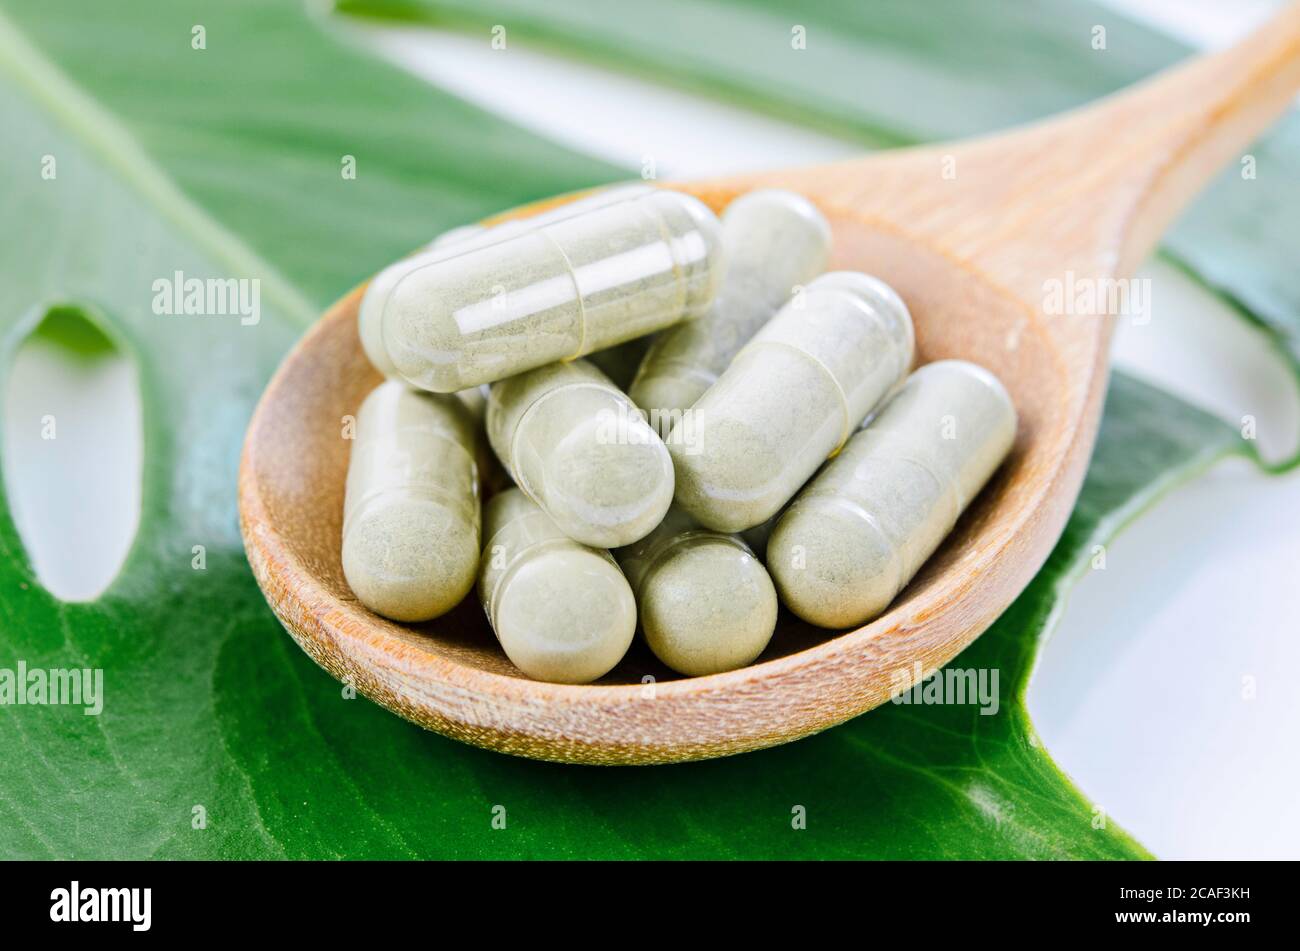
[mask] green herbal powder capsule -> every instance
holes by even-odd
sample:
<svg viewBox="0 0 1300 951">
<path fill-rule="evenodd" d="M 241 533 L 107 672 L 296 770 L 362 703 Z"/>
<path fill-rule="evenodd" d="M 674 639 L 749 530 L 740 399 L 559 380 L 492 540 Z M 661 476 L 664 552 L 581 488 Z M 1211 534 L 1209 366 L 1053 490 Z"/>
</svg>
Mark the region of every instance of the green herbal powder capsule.
<svg viewBox="0 0 1300 951">
<path fill-rule="evenodd" d="M 479 594 L 487 616 L 507 656 L 526 676 L 555 683 L 586 683 L 601 677 L 616 665 L 628 649 L 636 629 L 636 605 L 629 584 L 609 553 L 574 542 L 535 504 L 515 488 L 491 497 L 485 512 L 487 542 L 482 555 Z"/>
<path fill-rule="evenodd" d="M 676 469 L 676 501 L 705 527 L 730 533 L 746 530 L 775 515 L 827 458 L 844 445 L 851 433 L 911 367 L 914 346 L 911 318 L 899 296 L 880 280 L 855 272 L 834 272 L 815 279 L 764 326 L 670 434 L 669 447 Z"/>
<path fill-rule="evenodd" d="M 752 551 L 737 537 L 703 529 L 679 509 L 672 508 L 662 523 L 646 538 L 614 553 L 634 590 L 645 640 L 658 658 L 678 673 L 695 676 L 732 670 L 750 664 L 762 653 L 773 633 L 777 617 L 777 596 L 769 575 Z"/>
<path fill-rule="evenodd" d="M 717 379 L 738 352 L 793 294 L 796 287 L 806 284 L 823 271 L 830 252 L 831 232 L 828 223 L 816 207 L 799 195 L 783 190 L 757 190 L 732 201 L 722 217 L 722 244 L 726 259 L 725 274 L 712 308 L 699 319 L 674 325 L 658 335 L 628 392 L 633 401 L 649 414 L 652 423 L 665 436 L 684 410 L 692 406 Z"/>
<path fill-rule="evenodd" d="M 399 621 L 420 621 L 439 616 L 454 607 L 474 585 L 480 541 L 480 513 L 477 466 L 474 455 L 476 426 L 465 406 L 455 397 L 414 392 L 399 382 L 389 380 L 370 392 L 359 410 L 346 485 L 342 537 L 342 563 L 345 576 L 356 597 L 374 612 Z"/>
<path fill-rule="evenodd" d="M 626 396 L 589 362 L 581 360 L 570 363 L 555 363 L 494 383 L 490 391 L 486 424 L 491 447 L 521 489 L 540 505 L 565 533 L 584 544 L 605 548 L 627 545 L 646 535 L 661 521 L 672 500 L 674 482 L 672 461 L 663 443 Z"/>
<path fill-rule="evenodd" d="M 454 228 L 438 236 L 420 251 L 387 267 L 371 280 L 362 298 L 358 312 L 358 331 L 363 348 L 370 362 L 386 377 L 397 376 L 397 371 L 388 354 L 382 339 L 382 313 L 396 283 L 409 272 L 428 263 L 460 254 L 589 210 L 614 204 L 653 191 L 652 186 L 642 183 L 612 186 L 525 219 L 512 219 L 490 227 L 474 224 Z"/>
<path fill-rule="evenodd" d="M 678 192 L 658 191 L 584 212 L 448 258 L 422 263 L 396 279 L 382 310 L 382 343 L 398 375 L 414 386 L 438 392 L 450 392 L 480 383 L 495 381 L 551 362 L 567 360 L 650 333 L 705 311 L 712 302 L 721 269 L 719 229 L 716 217 L 700 201 Z"/>
<path fill-rule="evenodd" d="M 841 453 L 800 493 L 779 520 L 767 545 L 767 562 L 784 604 L 799 617 L 823 627 L 840 628 L 864 623 L 882 613 L 951 530 L 959 516 L 1012 448 L 1016 427 L 1016 410 L 1001 383 L 988 371 L 968 362 L 948 360 L 925 365 L 913 374 L 866 428 L 855 435 Z"/>
</svg>

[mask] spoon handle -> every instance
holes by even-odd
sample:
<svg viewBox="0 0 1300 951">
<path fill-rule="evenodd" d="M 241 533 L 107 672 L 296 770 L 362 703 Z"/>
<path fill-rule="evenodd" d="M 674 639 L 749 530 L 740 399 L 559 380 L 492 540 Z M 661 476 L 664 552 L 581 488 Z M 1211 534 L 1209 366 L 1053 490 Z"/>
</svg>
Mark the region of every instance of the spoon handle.
<svg viewBox="0 0 1300 951">
<path fill-rule="evenodd" d="M 1300 85 L 1300 0 L 1296 0 L 1235 47 L 1189 60 L 1132 87 L 1087 106 L 1007 132 L 959 142 L 883 152 L 828 165 L 739 176 L 716 183 L 719 197 L 773 184 L 801 191 L 825 210 L 889 230 L 965 263 L 1030 303 L 1041 300 L 1043 282 L 1070 274 L 1088 279 L 1127 276 L 1150 251 L 1170 222 L 1232 157 L 1238 155 L 1288 106 Z M 1093 321 L 1094 333 L 1104 341 L 1111 321 Z"/>
<path fill-rule="evenodd" d="M 1132 215 L 1119 248 L 1118 272 L 1130 273 L 1154 247 L 1169 224 L 1233 158 L 1246 159 L 1242 153 L 1292 102 L 1300 86 L 1300 2 L 1292 2 L 1245 40 L 1221 52 L 1204 56 L 1164 73 L 1124 94 L 1099 104 L 1094 122 L 1117 128 L 1134 168 L 1128 174 L 1115 170 L 1112 187 L 1136 189 L 1131 202 Z"/>
</svg>

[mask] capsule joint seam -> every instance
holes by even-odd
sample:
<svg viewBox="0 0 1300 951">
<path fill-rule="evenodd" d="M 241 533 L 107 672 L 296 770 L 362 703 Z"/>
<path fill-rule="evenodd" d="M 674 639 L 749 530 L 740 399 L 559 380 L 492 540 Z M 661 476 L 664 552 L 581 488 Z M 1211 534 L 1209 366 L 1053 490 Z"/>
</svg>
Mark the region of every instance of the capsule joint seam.
<svg viewBox="0 0 1300 951">
<path fill-rule="evenodd" d="M 567 363 L 584 356 L 587 337 L 587 312 L 582 291 L 577 279 L 577 272 L 564 248 L 555 239 L 550 233 L 547 225 L 537 229 L 537 233 L 551 244 L 563 260 L 574 291 L 574 297 L 579 313 L 579 325 L 580 331 L 578 345 L 575 351 L 571 356 L 564 358 L 559 362 Z"/>
</svg>

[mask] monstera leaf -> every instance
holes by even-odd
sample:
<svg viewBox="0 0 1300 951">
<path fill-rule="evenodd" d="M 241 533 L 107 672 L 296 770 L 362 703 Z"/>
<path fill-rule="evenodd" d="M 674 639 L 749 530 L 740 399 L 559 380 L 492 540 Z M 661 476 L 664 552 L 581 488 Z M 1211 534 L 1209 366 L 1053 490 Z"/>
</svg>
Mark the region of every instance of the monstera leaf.
<svg viewBox="0 0 1300 951">
<path fill-rule="evenodd" d="M 9 226 L 0 291 L 7 368 L 14 348 L 38 325 L 109 342 L 134 363 L 140 382 L 145 452 L 140 526 L 124 567 L 105 593 L 91 602 L 60 602 L 35 577 L 7 505 L 0 505 L 0 667 L 102 667 L 105 691 L 100 716 L 61 706 L 0 706 L 0 855 L 42 857 L 1142 857 L 1145 853 L 1068 782 L 1036 740 L 1022 701 L 1032 661 L 1060 600 L 1096 544 L 1172 484 L 1231 452 L 1246 452 L 1234 429 L 1133 379 L 1114 378 L 1094 461 L 1076 511 L 1049 563 L 1013 607 L 956 664 L 1000 671 L 999 714 L 984 717 L 976 706 L 889 706 L 798 744 L 719 761 L 651 769 L 575 768 L 510 759 L 428 734 L 339 687 L 292 644 L 267 610 L 242 555 L 235 510 L 235 475 L 242 432 L 261 389 L 282 354 L 325 305 L 367 275 L 442 229 L 530 199 L 613 180 L 627 173 L 546 143 L 370 59 L 298 2 L 163 2 L 128 6 L 48 0 L 0 4 L 0 203 Z M 701 88 L 722 74 L 729 95 L 888 140 L 966 130 L 941 128 L 945 84 L 969 81 L 971 129 L 1091 96 L 1081 65 L 1046 46 L 1042 82 L 1026 89 L 1012 60 L 993 67 L 932 37 L 922 19 L 901 2 L 837 35 L 839 81 L 805 114 L 818 85 L 791 78 L 778 101 L 752 93 L 773 63 L 726 60 L 767 23 L 787 28 L 781 8 L 708 7 L 728 23 L 678 60 L 682 80 Z M 1208 278 L 1258 309 L 1260 320 L 1282 320 L 1295 280 L 1248 255 L 1251 241 L 1295 211 L 1285 190 L 1248 230 L 1204 205 L 1182 238 L 1190 266 L 1215 249 L 1237 248 Z M 259 281 L 257 320 L 157 314 L 155 282 L 175 274 Z M 642 36 L 630 5 L 599 8 L 600 26 L 580 35 L 593 53 L 652 68 L 667 30 Z M 1052 37 L 1046 16 L 969 3 L 951 5 L 973 28 L 989 15 L 1005 29 Z M 863 112 L 877 83 L 926 82 L 894 115 Z M 552 39 L 565 37 L 564 5 L 550 4 L 530 22 Z M 817 16 L 856 17 L 847 2 Z M 1157 66 L 1141 54 L 1127 61 L 1133 71 Z M 1277 163 L 1296 155 L 1275 141 Z"/>
</svg>

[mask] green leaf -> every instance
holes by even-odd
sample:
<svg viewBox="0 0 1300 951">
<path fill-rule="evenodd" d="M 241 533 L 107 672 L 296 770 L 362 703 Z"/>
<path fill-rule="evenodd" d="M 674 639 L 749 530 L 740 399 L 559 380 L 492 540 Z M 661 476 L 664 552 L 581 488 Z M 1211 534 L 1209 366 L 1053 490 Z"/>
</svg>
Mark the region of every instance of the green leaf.
<svg viewBox="0 0 1300 951">
<path fill-rule="evenodd" d="M 850 857 L 1136 857 L 1146 854 L 1112 823 L 1094 829 L 1092 807 L 1034 742 L 1022 699 L 1037 646 L 1090 550 L 1162 490 L 1242 445 L 1232 428 L 1149 387 L 1117 375 L 1081 502 L 1048 565 L 1005 616 L 954 664 L 1000 671 L 1002 712 L 984 718 L 971 706 L 889 706 L 798 744 L 719 761 L 641 770 L 567 767 L 506 758 L 428 734 L 360 698 L 351 700 L 280 631 L 250 576 L 237 533 L 234 484 L 240 442 L 251 409 L 274 365 L 318 310 L 367 274 L 442 229 L 514 203 L 617 178 L 618 170 L 556 147 L 429 88 L 351 48 L 297 3 L 170 1 L 150 8 L 52 1 L 8 5 L 0 26 L 0 207 L 24 240 L 7 242 L 0 293 L 7 367 L 14 347 L 52 310 L 66 341 L 105 339 L 138 365 L 145 431 L 143 507 L 137 538 L 119 577 L 96 602 L 60 603 L 34 578 L 6 504 L 0 506 L 0 667 L 103 667 L 106 692 L 102 716 L 59 705 L 0 708 L 0 855 L 43 857 Z M 176 273 L 261 279 L 261 320 L 155 315 L 153 281 Z M 907 21 L 900 14 L 887 45 L 905 46 Z M 492 830 L 493 806 L 506 807 L 507 829 Z M 204 25 L 206 50 L 190 47 L 193 25 Z M 344 155 L 356 157 L 356 180 L 340 175 Z M 205 546 L 206 569 L 193 569 L 193 546 Z M 806 809 L 807 830 L 791 828 L 797 806 Z M 42 178 L 44 156 L 56 158 L 56 178 Z M 199 806 L 207 828 L 192 827 Z"/>
</svg>

